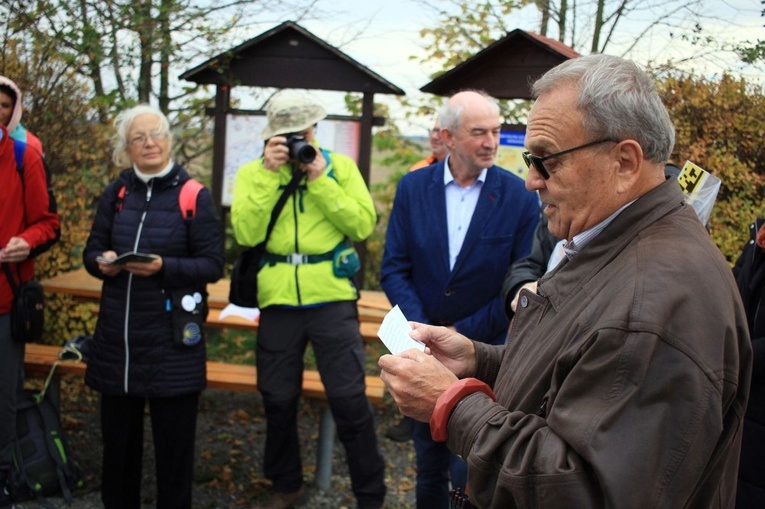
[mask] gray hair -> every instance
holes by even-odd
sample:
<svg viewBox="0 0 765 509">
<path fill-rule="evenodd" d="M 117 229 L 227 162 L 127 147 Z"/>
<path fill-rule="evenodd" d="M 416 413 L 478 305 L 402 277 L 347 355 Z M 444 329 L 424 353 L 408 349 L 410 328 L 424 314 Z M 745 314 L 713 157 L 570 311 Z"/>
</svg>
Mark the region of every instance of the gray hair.
<svg viewBox="0 0 765 509">
<path fill-rule="evenodd" d="M 645 159 L 654 163 L 662 163 L 669 160 L 675 141 L 675 132 L 668 113 L 659 96 L 653 79 L 633 62 L 617 57 L 600 54 L 591 54 L 566 61 L 547 72 L 532 86 L 532 97 L 537 98 L 541 95 L 569 85 L 578 88 L 577 107 L 581 112 L 584 131 L 591 139 L 609 138 L 620 140 L 631 139 L 637 141 L 643 150 Z"/>
<path fill-rule="evenodd" d="M 128 135 L 131 126 L 136 117 L 145 114 L 150 114 L 156 116 L 160 121 L 160 128 L 163 133 L 167 133 L 170 144 L 169 149 L 172 154 L 173 142 L 173 137 L 170 129 L 170 125 L 169 121 L 163 112 L 157 108 L 147 104 L 140 104 L 119 113 L 115 119 L 114 123 L 115 133 L 113 139 L 113 150 L 112 159 L 115 164 L 119 166 L 123 166 L 131 164 L 131 162 L 127 155 Z"/>
<path fill-rule="evenodd" d="M 437 119 L 441 129 L 446 129 L 452 132 L 456 131 L 460 127 L 464 105 L 460 103 L 455 103 L 448 101 L 440 108 Z M 499 117 L 500 109 L 497 100 L 483 91 L 479 90 L 466 89 L 459 92 L 474 92 L 486 99 L 495 111 Z"/>
</svg>

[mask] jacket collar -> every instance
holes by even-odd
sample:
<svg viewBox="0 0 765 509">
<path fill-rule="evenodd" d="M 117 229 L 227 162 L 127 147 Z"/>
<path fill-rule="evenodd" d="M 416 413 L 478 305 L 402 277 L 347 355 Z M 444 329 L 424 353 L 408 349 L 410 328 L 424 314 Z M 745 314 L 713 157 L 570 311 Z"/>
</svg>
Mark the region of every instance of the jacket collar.
<svg viewBox="0 0 765 509">
<path fill-rule="evenodd" d="M 151 180 L 152 186 L 155 190 L 176 186 L 187 179 L 188 177 L 183 167 L 176 163 L 168 174 L 162 177 L 156 178 Z M 120 173 L 120 178 L 130 190 L 145 189 L 147 186 L 135 173 L 132 167 L 124 169 Z"/>
</svg>

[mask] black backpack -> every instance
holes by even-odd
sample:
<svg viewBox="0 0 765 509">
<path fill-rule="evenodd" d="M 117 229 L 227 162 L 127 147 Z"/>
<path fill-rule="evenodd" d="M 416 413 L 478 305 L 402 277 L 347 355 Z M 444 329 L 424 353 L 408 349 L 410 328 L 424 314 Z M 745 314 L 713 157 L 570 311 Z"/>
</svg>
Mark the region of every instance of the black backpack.
<svg viewBox="0 0 765 509">
<path fill-rule="evenodd" d="M 19 397 L 17 406 L 16 431 L 13 453 L 13 468 L 10 475 L 9 488 L 14 501 L 36 500 L 46 507 L 56 507 L 44 498 L 49 496 L 62 495 L 68 504 L 72 502 L 72 491 L 83 486 L 81 469 L 70 456 L 57 411 L 45 392 L 25 391 Z"/>
</svg>

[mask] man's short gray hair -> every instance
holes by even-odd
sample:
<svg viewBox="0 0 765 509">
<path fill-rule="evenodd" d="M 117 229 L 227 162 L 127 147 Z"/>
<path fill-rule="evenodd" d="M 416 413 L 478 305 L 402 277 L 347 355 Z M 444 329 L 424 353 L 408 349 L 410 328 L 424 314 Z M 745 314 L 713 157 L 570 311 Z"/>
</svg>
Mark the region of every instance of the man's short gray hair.
<svg viewBox="0 0 765 509">
<path fill-rule="evenodd" d="M 130 128 L 134 120 L 139 116 L 145 114 L 150 114 L 156 116 L 160 121 L 160 130 L 163 134 L 167 133 L 170 144 L 169 149 L 172 154 L 173 142 L 173 137 L 170 129 L 170 125 L 169 121 L 163 112 L 157 108 L 147 104 L 140 104 L 119 113 L 115 119 L 114 123 L 115 133 L 113 139 L 113 150 L 112 159 L 115 164 L 121 167 L 133 163 L 127 156 L 128 136 Z"/>
<path fill-rule="evenodd" d="M 446 129 L 454 133 L 460 127 L 462 118 L 463 108 L 463 104 L 451 104 L 451 101 L 447 101 L 441 108 L 437 118 L 441 129 Z M 483 97 L 488 101 L 499 116 L 500 110 L 497 100 L 483 91 L 479 90 L 462 90 L 459 92 L 473 92 L 478 94 Z"/>
<path fill-rule="evenodd" d="M 633 62 L 617 57 L 600 54 L 591 54 L 566 61 L 544 74 L 532 87 L 532 96 L 536 98 L 565 86 L 572 85 L 578 89 L 577 107 L 582 113 L 583 127 L 588 139 L 611 138 L 617 140 L 631 139 L 637 141 L 643 150 L 645 160 L 660 164 L 669 160 L 675 141 L 675 132 L 667 111 L 660 98 L 653 79 Z"/>
</svg>

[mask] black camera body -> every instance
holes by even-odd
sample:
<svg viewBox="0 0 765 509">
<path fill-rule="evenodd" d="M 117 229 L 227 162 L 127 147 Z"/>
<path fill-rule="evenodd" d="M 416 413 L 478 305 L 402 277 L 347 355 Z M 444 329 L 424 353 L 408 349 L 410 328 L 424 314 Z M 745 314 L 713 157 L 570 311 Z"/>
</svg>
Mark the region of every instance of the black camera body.
<svg viewBox="0 0 765 509">
<path fill-rule="evenodd" d="M 317 154 L 316 148 L 311 144 L 307 142 L 304 136 L 292 133 L 287 135 L 285 144 L 289 150 L 290 159 L 298 161 L 302 163 L 310 163 L 316 158 Z"/>
</svg>

